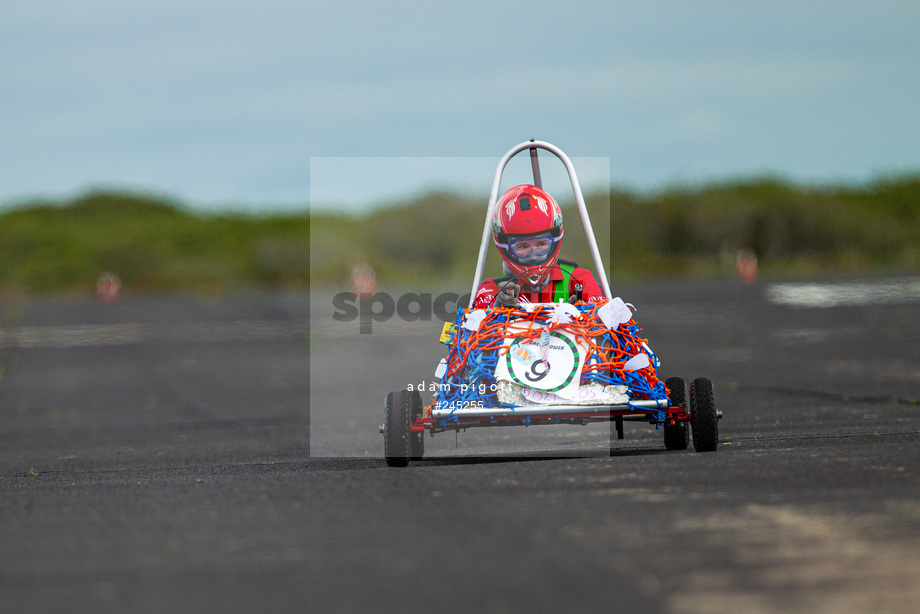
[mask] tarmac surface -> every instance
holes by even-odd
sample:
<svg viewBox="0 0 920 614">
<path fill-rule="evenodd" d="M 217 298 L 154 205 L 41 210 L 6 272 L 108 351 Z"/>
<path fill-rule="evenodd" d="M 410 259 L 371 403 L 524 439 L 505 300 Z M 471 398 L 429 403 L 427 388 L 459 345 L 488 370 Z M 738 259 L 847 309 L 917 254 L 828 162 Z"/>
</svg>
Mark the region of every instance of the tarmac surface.
<svg viewBox="0 0 920 614">
<path fill-rule="evenodd" d="M 441 322 L 393 318 L 360 335 L 358 321 L 334 321 L 333 293 L 212 298 L 172 297 L 128 298 L 109 305 L 77 300 L 2 299 L 0 313 L 0 612 L 72 612 L 521 611 L 916 613 L 920 608 L 920 283 L 915 277 L 802 283 L 666 282 L 614 288 L 614 293 L 637 307 L 636 319 L 662 363 L 659 376 L 711 377 L 723 418 L 718 452 L 665 452 L 662 434 L 647 424 L 627 424 L 625 440 L 611 439 L 609 425 L 478 429 L 426 438 L 426 458 L 402 470 L 385 466 L 380 426 L 385 392 L 431 380 L 445 348 L 437 343 Z"/>
</svg>

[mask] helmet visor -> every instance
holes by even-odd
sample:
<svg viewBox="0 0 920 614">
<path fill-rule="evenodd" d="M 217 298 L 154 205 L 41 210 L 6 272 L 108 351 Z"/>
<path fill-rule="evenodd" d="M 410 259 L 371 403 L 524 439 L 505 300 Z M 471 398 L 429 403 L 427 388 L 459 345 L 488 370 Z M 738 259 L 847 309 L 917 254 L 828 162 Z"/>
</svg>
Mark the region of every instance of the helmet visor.
<svg viewBox="0 0 920 614">
<path fill-rule="evenodd" d="M 505 252 L 515 262 L 525 265 L 538 265 L 544 263 L 552 252 L 555 243 L 560 237 L 553 237 L 551 233 L 547 232 L 542 234 L 509 237 Z"/>
</svg>

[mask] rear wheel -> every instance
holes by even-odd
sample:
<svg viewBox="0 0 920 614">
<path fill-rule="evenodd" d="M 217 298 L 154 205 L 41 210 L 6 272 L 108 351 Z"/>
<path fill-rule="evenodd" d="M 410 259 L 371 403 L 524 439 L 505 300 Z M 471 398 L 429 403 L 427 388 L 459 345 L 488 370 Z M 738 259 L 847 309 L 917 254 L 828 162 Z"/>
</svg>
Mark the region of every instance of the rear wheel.
<svg viewBox="0 0 920 614">
<path fill-rule="evenodd" d="M 715 405 L 712 384 L 710 380 L 705 378 L 697 378 L 691 383 L 689 398 L 692 430 L 694 449 L 698 452 L 716 451 L 718 446 L 718 412 Z"/>
<path fill-rule="evenodd" d="M 424 431 L 412 433 L 410 429 L 409 439 L 410 443 L 410 460 L 421 460 L 424 455 Z M 409 403 L 410 425 L 423 415 L 424 407 L 419 391 L 409 391 Z"/>
<path fill-rule="evenodd" d="M 392 467 L 407 467 L 411 454 L 411 399 L 410 394 L 406 389 L 388 393 L 385 404 L 384 440 L 386 463 Z"/>
<path fill-rule="evenodd" d="M 665 422 L 663 430 L 664 432 L 664 442 L 667 450 L 686 450 L 689 442 L 689 427 L 687 422 L 674 421 L 669 418 Z M 669 405 L 673 407 L 677 406 L 683 408 L 685 413 L 687 411 L 686 390 L 686 385 L 684 379 L 677 377 L 667 378 L 665 383 L 668 390 L 668 397 Z"/>
</svg>

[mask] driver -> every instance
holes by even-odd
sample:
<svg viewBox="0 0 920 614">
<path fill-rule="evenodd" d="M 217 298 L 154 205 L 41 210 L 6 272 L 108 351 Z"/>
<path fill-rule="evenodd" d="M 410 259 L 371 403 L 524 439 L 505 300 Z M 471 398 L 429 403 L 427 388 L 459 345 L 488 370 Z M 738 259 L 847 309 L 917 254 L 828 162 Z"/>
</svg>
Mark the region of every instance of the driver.
<svg viewBox="0 0 920 614">
<path fill-rule="evenodd" d="M 605 296 L 591 272 L 572 263 L 558 258 L 563 234 L 563 222 L 561 209 L 554 199 L 543 189 L 534 185 L 523 184 L 513 187 L 504 193 L 492 212 L 492 237 L 503 260 L 503 271 L 509 280 L 486 279 L 477 290 L 473 307 L 485 309 L 496 303 L 505 307 L 517 307 L 520 299 L 535 303 L 583 300 L 589 302 L 605 301 Z"/>
</svg>

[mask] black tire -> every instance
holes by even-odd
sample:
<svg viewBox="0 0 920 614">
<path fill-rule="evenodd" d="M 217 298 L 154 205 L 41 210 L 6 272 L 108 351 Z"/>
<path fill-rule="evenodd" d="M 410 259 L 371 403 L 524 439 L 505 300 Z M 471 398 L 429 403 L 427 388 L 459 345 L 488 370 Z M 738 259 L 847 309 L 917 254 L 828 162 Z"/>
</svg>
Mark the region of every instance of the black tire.
<svg viewBox="0 0 920 614">
<path fill-rule="evenodd" d="M 716 451 L 718 446 L 718 414 L 715 404 L 711 380 L 704 378 L 697 378 L 691 383 L 689 395 L 691 420 L 694 449 L 698 452 Z"/>
<path fill-rule="evenodd" d="M 407 466 L 411 456 L 411 432 L 410 428 L 411 416 L 411 399 L 410 394 L 406 389 L 388 393 L 385 404 L 384 441 L 386 462 L 390 467 L 403 467 Z"/>
<path fill-rule="evenodd" d="M 421 460 L 424 455 L 424 432 L 412 433 L 410 430 L 410 460 Z M 424 407 L 419 390 L 409 392 L 410 421 L 410 425 L 423 415 Z"/>
<path fill-rule="evenodd" d="M 664 442 L 667 450 L 686 450 L 688 446 L 690 435 L 688 422 L 675 422 L 673 425 L 666 421 L 663 428 L 664 434 Z M 670 406 L 678 406 L 683 407 L 685 412 L 687 410 L 686 387 L 685 381 L 679 377 L 673 377 L 667 379 L 665 383 L 668 390 L 668 398 Z"/>
</svg>

